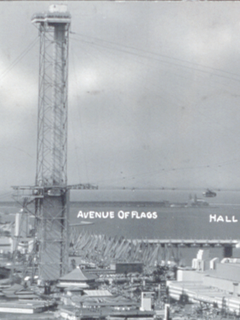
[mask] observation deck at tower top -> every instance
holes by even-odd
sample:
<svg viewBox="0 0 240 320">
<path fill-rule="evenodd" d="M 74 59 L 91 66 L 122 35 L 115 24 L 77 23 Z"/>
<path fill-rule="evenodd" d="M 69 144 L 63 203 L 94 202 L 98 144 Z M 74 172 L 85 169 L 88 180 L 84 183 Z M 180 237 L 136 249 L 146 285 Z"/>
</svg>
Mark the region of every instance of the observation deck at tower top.
<svg viewBox="0 0 240 320">
<path fill-rule="evenodd" d="M 65 5 L 50 5 L 49 10 L 48 12 L 43 12 L 34 14 L 31 20 L 32 23 L 42 23 L 46 22 L 51 24 L 52 23 L 57 23 L 57 24 L 61 23 L 66 24 L 70 24 L 71 20 L 71 16 L 69 12 L 67 10 L 67 6 Z"/>
</svg>

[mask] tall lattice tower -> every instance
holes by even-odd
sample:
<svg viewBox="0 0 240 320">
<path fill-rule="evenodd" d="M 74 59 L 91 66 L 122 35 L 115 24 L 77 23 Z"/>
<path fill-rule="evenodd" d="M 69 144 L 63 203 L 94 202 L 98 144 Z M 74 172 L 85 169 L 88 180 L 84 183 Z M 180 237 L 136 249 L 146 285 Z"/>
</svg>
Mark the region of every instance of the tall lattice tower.
<svg viewBox="0 0 240 320">
<path fill-rule="evenodd" d="M 48 12 L 44 13 L 35 14 L 32 19 L 32 23 L 36 25 L 39 31 L 40 41 L 39 91 L 38 110 L 37 162 L 35 189 L 35 209 L 36 225 L 37 253 L 39 268 L 39 276 L 44 281 L 57 279 L 67 272 L 68 264 L 68 206 L 68 196 L 69 190 L 67 186 L 67 121 L 68 99 L 68 59 L 69 33 L 71 17 L 65 5 L 51 5 Z"/>
</svg>

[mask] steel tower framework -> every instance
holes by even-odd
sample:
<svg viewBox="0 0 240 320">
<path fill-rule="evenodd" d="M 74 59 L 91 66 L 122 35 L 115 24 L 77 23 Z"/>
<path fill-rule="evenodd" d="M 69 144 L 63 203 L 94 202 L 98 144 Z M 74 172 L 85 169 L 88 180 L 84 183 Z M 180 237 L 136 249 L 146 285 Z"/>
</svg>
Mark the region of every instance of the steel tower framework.
<svg viewBox="0 0 240 320">
<path fill-rule="evenodd" d="M 38 256 L 39 277 L 44 281 L 57 279 L 68 271 L 68 240 L 69 226 L 68 221 L 69 193 L 67 185 L 67 121 L 68 99 L 68 47 L 69 41 L 70 15 L 67 11 L 65 6 L 52 5 L 47 13 L 34 14 L 32 21 L 38 28 L 40 39 L 39 89 L 38 114 L 37 157 L 35 188 L 36 197 L 35 199 L 36 235 Z"/>
<path fill-rule="evenodd" d="M 35 186 L 13 186 L 14 192 L 13 197 L 17 202 L 23 206 L 23 212 L 30 214 L 35 216 L 35 241 L 24 270 L 25 274 L 31 267 L 33 277 L 38 269 L 38 274 L 41 280 L 45 282 L 49 280 L 56 280 L 68 271 L 69 235 L 69 190 L 74 189 L 81 190 L 86 189 L 91 190 L 99 188 L 89 183 L 85 184 L 67 185 L 67 138 L 68 80 L 68 55 L 69 33 L 71 18 L 65 5 L 51 5 L 47 13 L 40 13 L 33 16 L 32 21 L 37 27 L 39 31 L 40 43 L 39 86 L 38 111 L 37 157 Z M 28 208 L 34 202 L 34 213 L 32 207 Z"/>
</svg>

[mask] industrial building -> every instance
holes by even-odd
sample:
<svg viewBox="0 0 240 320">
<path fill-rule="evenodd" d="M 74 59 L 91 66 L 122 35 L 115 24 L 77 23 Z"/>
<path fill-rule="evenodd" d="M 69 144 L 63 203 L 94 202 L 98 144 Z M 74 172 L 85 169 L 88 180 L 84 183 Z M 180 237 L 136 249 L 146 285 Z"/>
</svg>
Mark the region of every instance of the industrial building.
<svg viewBox="0 0 240 320">
<path fill-rule="evenodd" d="M 110 264 L 110 269 L 115 271 L 117 274 L 132 273 L 136 273 L 134 272 L 141 273 L 143 272 L 143 263 L 139 262 L 118 262 Z"/>
<path fill-rule="evenodd" d="M 198 303 L 202 302 L 210 304 L 217 307 L 222 310 L 240 315 L 240 259 L 228 258 L 224 258 L 220 263 L 219 259 L 215 259 L 209 260 L 207 251 L 200 250 L 196 259 L 193 259 L 193 264 L 192 268 L 179 268 L 177 275 L 177 281 L 169 281 L 167 284 L 170 298 L 185 303 Z"/>
</svg>

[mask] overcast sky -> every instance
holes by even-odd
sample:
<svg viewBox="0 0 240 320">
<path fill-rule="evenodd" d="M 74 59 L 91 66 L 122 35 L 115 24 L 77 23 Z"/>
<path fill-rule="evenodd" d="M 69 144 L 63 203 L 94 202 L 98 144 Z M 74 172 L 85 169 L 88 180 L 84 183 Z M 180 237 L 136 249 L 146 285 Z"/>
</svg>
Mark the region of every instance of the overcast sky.
<svg viewBox="0 0 240 320">
<path fill-rule="evenodd" d="M 69 56 L 69 122 L 68 145 L 68 184 L 93 182 L 103 189 L 142 187 L 147 188 L 170 187 L 197 188 L 240 188 L 240 2 L 130 2 L 74 1 L 67 4 L 72 17 Z M 31 23 L 31 17 L 36 12 L 47 11 L 50 3 L 46 1 L 10 2 L 0 2 L 0 133 L 0 160 L 1 166 L 0 193 L 11 192 L 10 185 L 33 185 L 35 180 L 36 160 L 39 49 L 38 31 Z"/>
</svg>

